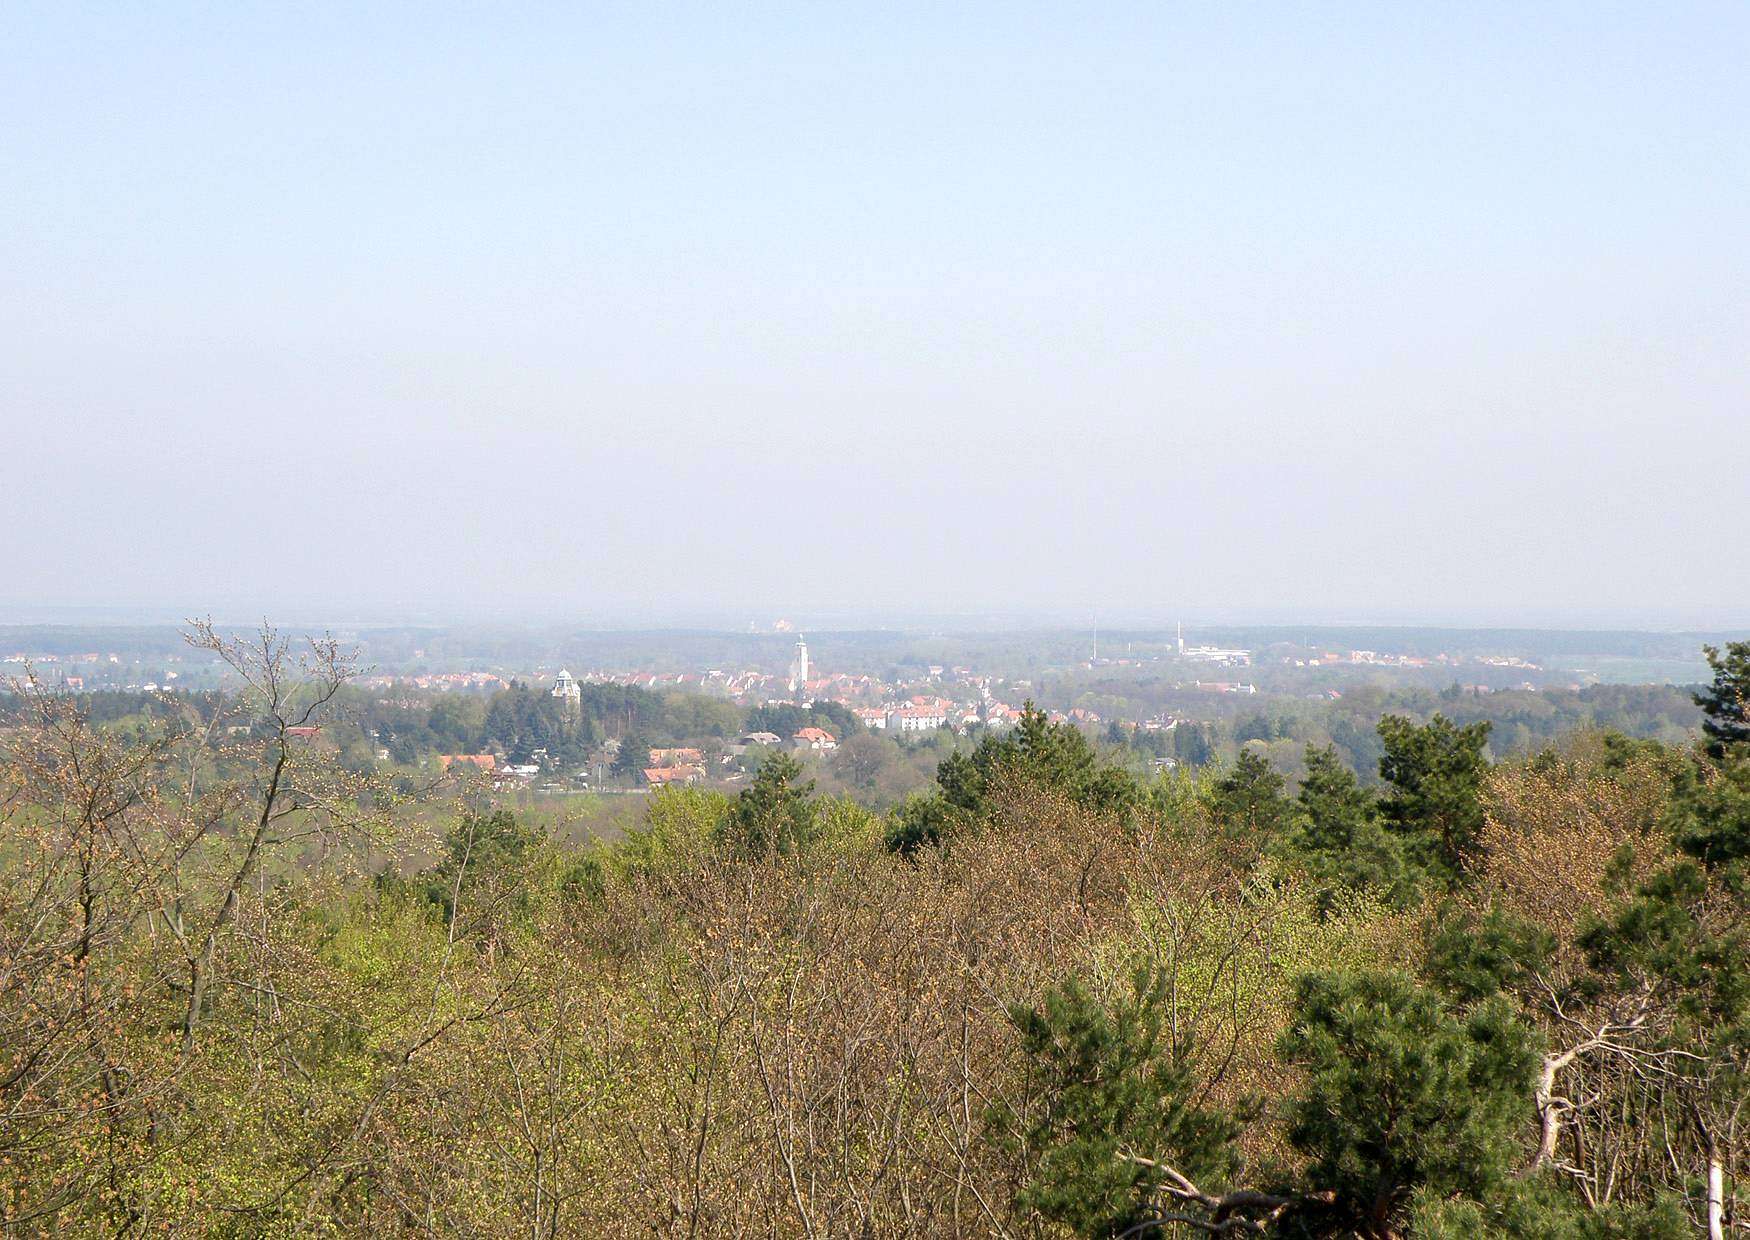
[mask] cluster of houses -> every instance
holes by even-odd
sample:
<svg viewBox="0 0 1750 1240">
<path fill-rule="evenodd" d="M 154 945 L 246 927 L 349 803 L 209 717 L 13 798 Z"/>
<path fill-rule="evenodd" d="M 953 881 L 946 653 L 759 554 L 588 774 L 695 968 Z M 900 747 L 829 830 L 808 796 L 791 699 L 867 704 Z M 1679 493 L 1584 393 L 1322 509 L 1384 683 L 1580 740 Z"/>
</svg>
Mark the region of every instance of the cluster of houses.
<svg viewBox="0 0 1750 1240">
<path fill-rule="evenodd" d="M 648 755 L 649 765 L 641 769 L 646 785 L 652 788 L 671 785 L 688 785 L 703 779 L 705 775 L 705 762 L 703 752 L 696 748 L 651 748 Z"/>
<path fill-rule="evenodd" d="M 703 752 L 696 748 L 652 748 L 649 752 L 649 765 L 641 770 L 645 784 L 650 788 L 691 785 L 706 778 L 706 764 Z M 801 752 L 825 753 L 838 749 L 838 740 L 830 731 L 810 725 L 800 729 L 791 736 L 789 748 Z M 741 734 L 724 754 L 725 762 L 744 754 L 751 748 L 776 748 L 784 745 L 783 737 L 767 731 L 755 731 Z"/>
<path fill-rule="evenodd" d="M 362 678 L 356 682 L 361 688 L 386 689 L 398 686 L 446 692 L 457 691 L 495 691 L 508 687 L 509 682 L 498 674 L 486 672 L 450 672 L 412 675 L 376 675 Z"/>
<path fill-rule="evenodd" d="M 435 758 L 446 773 L 458 766 L 470 767 L 483 772 L 491 778 L 495 787 L 513 786 L 517 783 L 530 781 L 542 774 L 543 768 L 537 763 L 514 763 L 500 760 L 496 754 L 488 752 L 464 754 L 440 754 Z M 543 751 L 537 751 L 537 756 L 545 756 Z"/>
<path fill-rule="evenodd" d="M 854 714 L 867 728 L 895 735 L 908 735 L 932 732 L 945 728 L 961 730 L 980 725 L 997 729 L 1012 727 L 1021 717 L 1021 711 L 1002 702 L 957 703 L 938 696 L 916 695 L 896 705 L 855 708 Z"/>
</svg>

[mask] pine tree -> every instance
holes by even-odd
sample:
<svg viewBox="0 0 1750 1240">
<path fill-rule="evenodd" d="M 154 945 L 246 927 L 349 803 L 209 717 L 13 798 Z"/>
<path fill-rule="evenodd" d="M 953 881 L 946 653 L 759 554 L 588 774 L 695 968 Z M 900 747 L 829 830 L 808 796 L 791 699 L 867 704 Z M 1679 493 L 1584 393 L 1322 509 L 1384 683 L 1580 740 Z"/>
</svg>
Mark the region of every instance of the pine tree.
<svg viewBox="0 0 1750 1240">
<path fill-rule="evenodd" d="M 1030 1173 L 1015 1199 L 1018 1206 L 1086 1237 L 1118 1236 L 1160 1214 L 1153 1161 L 1167 1161 L 1196 1179 L 1224 1176 L 1233 1169 L 1236 1121 L 1195 1104 L 1186 1046 L 1173 1044 L 1163 1028 L 1168 1002 L 1165 975 L 1148 965 L 1137 966 L 1129 990 L 1109 1006 L 1099 1002 L 1074 978 L 1050 989 L 1037 1007 L 1018 1006 L 1010 1011 L 1031 1069 L 1026 1096 L 1035 1101 L 1025 1116 L 999 1106 L 992 1117 L 1005 1145 L 1028 1160 Z"/>
<path fill-rule="evenodd" d="M 1319 888 L 1323 907 L 1329 908 L 1338 892 L 1371 888 L 1396 907 L 1406 906 L 1416 898 L 1419 874 L 1405 859 L 1401 841 L 1381 826 L 1375 796 L 1363 787 L 1330 746 L 1320 749 L 1309 746 L 1305 754 L 1306 772 L 1297 795 L 1298 825 L 1280 852 L 1301 864 Z"/>
<path fill-rule="evenodd" d="M 1703 729 L 1709 740 L 1709 753 L 1716 758 L 1724 756 L 1729 748 L 1750 745 L 1750 642 L 1731 642 L 1723 650 L 1710 646 L 1704 647 L 1704 652 L 1713 674 L 1713 682 L 1694 698 L 1704 713 Z"/>
<path fill-rule="evenodd" d="M 1380 720 L 1377 730 L 1384 747 L 1379 773 L 1389 787 L 1379 806 L 1387 827 L 1404 839 L 1412 858 L 1451 880 L 1463 875 L 1475 854 L 1485 818 L 1479 793 L 1489 765 L 1484 753 L 1491 726 L 1486 720 L 1460 727 L 1438 714 L 1421 727 L 1400 716 L 1388 716 Z"/>
<path fill-rule="evenodd" d="M 649 765 L 651 747 L 649 734 L 640 726 L 635 724 L 622 735 L 612 766 L 613 773 L 623 777 L 635 777 Z"/>
<path fill-rule="evenodd" d="M 1244 838 L 1268 841 L 1278 836 L 1285 830 L 1290 819 L 1292 804 L 1284 793 L 1285 781 L 1264 756 L 1249 749 L 1242 749 L 1233 768 L 1214 784 L 1211 809 L 1217 821 L 1230 831 Z"/>
<path fill-rule="evenodd" d="M 816 807 L 812 800 L 814 782 L 800 782 L 804 767 L 790 753 L 773 753 L 762 763 L 752 783 L 736 799 L 724 828 L 728 839 L 741 855 L 755 858 L 796 853 L 806 846 L 813 836 Z"/>
<path fill-rule="evenodd" d="M 1433 992 L 1400 973 L 1316 973 L 1301 980 L 1290 1028 L 1280 1041 L 1282 1055 L 1302 1068 L 1305 1081 L 1289 1112 L 1289 1141 L 1307 1160 L 1304 1176 L 1307 1192 L 1291 1234 L 1352 1235 L 1384 1240 L 1404 1234 L 1404 1218 L 1416 1193 L 1489 1201 L 1506 1186 L 1520 1148 L 1516 1136 L 1531 1115 L 1532 1079 L 1538 1063 L 1538 1042 L 1503 999 L 1490 999 L 1467 1012 L 1452 1010 Z"/>
<path fill-rule="evenodd" d="M 937 766 L 937 796 L 907 802 L 896 813 L 887 833 L 888 847 L 908 854 L 927 844 L 937 843 L 956 829 L 981 819 L 988 811 L 988 793 L 999 784 L 1028 784 L 1063 795 L 1079 806 L 1098 812 L 1121 812 L 1141 799 L 1137 782 L 1120 766 L 1101 763 L 1085 737 L 1072 725 L 1052 722 L 1029 701 L 1016 728 L 1007 736 L 986 735 L 971 753 L 953 752 Z"/>
</svg>

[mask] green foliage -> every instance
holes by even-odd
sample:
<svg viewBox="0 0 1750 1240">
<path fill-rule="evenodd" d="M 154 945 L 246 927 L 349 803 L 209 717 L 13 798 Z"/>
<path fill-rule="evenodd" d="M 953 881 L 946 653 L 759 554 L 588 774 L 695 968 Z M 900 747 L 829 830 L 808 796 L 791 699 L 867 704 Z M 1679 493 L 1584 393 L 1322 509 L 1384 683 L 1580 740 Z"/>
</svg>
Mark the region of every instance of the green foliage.
<svg viewBox="0 0 1750 1240">
<path fill-rule="evenodd" d="M 1379 773 L 1389 787 L 1379 806 L 1386 826 L 1405 840 L 1410 859 L 1449 879 L 1461 878 L 1474 858 L 1485 818 L 1479 793 L 1488 765 L 1484 752 L 1491 726 L 1485 721 L 1459 727 L 1438 713 L 1425 725 L 1418 726 L 1403 717 L 1387 716 L 1377 726 L 1384 750 Z"/>
<path fill-rule="evenodd" d="M 1692 1138 L 1713 1157 L 1719 1157 L 1719 1133 L 1731 1131 L 1750 1098 L 1750 906 L 1745 883 L 1745 790 L 1741 772 L 1747 757 L 1734 743 L 1710 745 L 1718 765 L 1703 761 L 1680 778 L 1668 812 L 1677 845 L 1687 855 L 1655 872 L 1609 915 L 1593 920 L 1578 939 L 1593 972 L 1587 985 L 1598 993 L 1646 997 L 1659 1003 L 1666 1023 L 1650 1037 L 1646 1052 L 1659 1058 L 1669 1094 L 1677 1098 Z"/>
<path fill-rule="evenodd" d="M 988 813 L 990 792 L 1000 783 L 1029 784 L 1061 794 L 1080 807 L 1100 813 L 1119 811 L 1140 803 L 1142 790 L 1122 767 L 1101 763 L 1081 732 L 1070 725 L 1053 723 L 1028 701 L 1019 724 L 1005 736 L 986 735 L 971 754 L 955 752 L 939 764 L 937 774 L 938 792 L 928 801 L 914 801 L 903 804 L 893 817 L 887 836 L 891 849 L 908 854 L 927 844 L 937 843 L 960 825 L 978 820 Z"/>
<path fill-rule="evenodd" d="M 520 821 L 512 812 L 500 809 L 488 814 L 467 813 L 444 837 L 444 858 L 424 875 L 421 888 L 427 900 L 441 909 L 446 921 L 456 913 L 458 895 L 464 904 L 485 888 L 503 884 L 508 877 L 514 879 L 542 841 L 540 833 Z"/>
<path fill-rule="evenodd" d="M 885 845 L 891 851 L 909 856 L 924 846 L 937 843 L 947 834 L 951 820 L 948 804 L 940 794 L 920 794 L 907 798 L 892 810 L 888 817 L 884 838 Z"/>
<path fill-rule="evenodd" d="M 1729 749 L 1750 745 L 1750 642 L 1730 642 L 1723 651 L 1711 645 L 1703 648 L 1714 678 L 1711 684 L 1694 697 L 1704 714 L 1703 729 L 1708 738 L 1710 755 L 1721 758 Z"/>
<path fill-rule="evenodd" d="M 1383 727 L 1387 788 L 1381 802 L 1326 748 L 1310 748 L 1294 799 L 1256 741 L 1223 777 L 1168 771 L 1145 789 L 1031 709 L 1021 729 L 941 762 L 935 794 L 903 803 L 885 822 L 855 801 L 815 796 L 797 759 L 778 751 L 739 797 L 688 787 L 615 802 L 644 816 L 617 841 L 568 850 L 528 815 L 396 804 L 414 825 L 440 814 L 442 845 L 413 879 L 368 875 L 420 864 L 427 837 L 337 828 L 331 805 L 377 792 L 314 778 L 322 761 L 356 764 L 365 733 L 336 723 L 296 755 L 297 802 L 279 806 L 272 859 L 234 884 L 252 825 L 250 782 L 211 784 L 217 753 L 188 726 L 183 750 L 151 749 L 186 721 L 143 713 L 51 760 L 56 730 L 0 731 L 0 938 L 12 983 L 0 988 L 0 1214 L 18 1234 L 369 1234 L 436 1229 L 478 1235 L 944 1230 L 1109 1236 L 1175 1209 L 1239 1236 L 1669 1240 L 1694 1230 L 1678 1200 L 1722 1156 L 1733 1220 L 1745 1167 L 1741 1141 L 1707 1144 L 1743 1113 L 1750 1033 L 1750 912 L 1742 882 L 1747 778 L 1736 743 L 1701 759 L 1606 735 L 1552 749 L 1489 790 L 1503 829 L 1487 836 L 1491 905 L 1474 908 L 1482 884 L 1420 919 L 1403 911 L 1417 888 L 1471 861 L 1484 732 L 1445 723 Z M 502 699 L 458 695 L 431 707 L 428 731 L 448 748 L 539 748 L 550 700 L 520 688 Z M 1558 1161 L 1610 1179 L 1614 1205 L 1589 1205 L 1576 1173 L 1537 1172 L 1535 1020 L 1576 1057 L 1561 1069 Z M 639 748 L 673 727 L 722 728 L 724 710 L 606 689 L 582 712 Z M 1000 811 L 1008 829 L 935 864 L 886 857 L 948 836 Z M 1243 1207 L 1173 1199 L 1148 1159 L 1171 1164 L 1214 1194 L 1258 1188 Z M 187 1042 L 191 965 L 210 928 L 212 980 Z M 1572 926 L 1572 899 L 1601 910 L 1567 943 L 1509 910 Z M 926 761 L 971 743 L 944 736 L 906 754 Z M 393 751 L 422 752 L 414 729 L 382 734 Z M 1614 1021 L 1605 1052 L 1574 1042 Z M 522 802 L 576 822 L 558 798 Z M 1240 1149 L 1269 1168 L 1241 1178 Z M 1663 812 L 1670 841 L 1645 830 Z"/>
<path fill-rule="evenodd" d="M 1238 723 L 1234 732 L 1234 740 L 1242 745 L 1252 741 L 1262 741 L 1267 743 L 1285 737 L 1286 730 L 1280 721 L 1274 721 L 1264 714 L 1260 713 Z"/>
<path fill-rule="evenodd" d="M 1194 1029 L 1206 1052 L 1199 1059 L 1208 1067 L 1220 1061 L 1212 1048 L 1258 1039 L 1258 1030 L 1286 1027 L 1300 976 L 1319 970 L 1368 968 L 1396 953 L 1395 944 L 1407 941 L 1408 927 L 1399 928 L 1373 892 L 1338 893 L 1327 903 L 1301 884 L 1261 874 L 1241 886 L 1230 899 L 1214 899 L 1196 886 L 1175 892 L 1153 892 L 1133 905 L 1137 934 L 1167 970 L 1179 1028 Z M 1128 935 L 1114 942 L 1107 963 L 1096 967 L 1102 974 L 1119 966 L 1136 941 Z"/>
<path fill-rule="evenodd" d="M 1298 790 L 1298 825 L 1278 851 L 1304 868 L 1320 892 L 1322 902 L 1329 906 L 1339 892 L 1374 890 L 1392 907 L 1407 907 L 1417 896 L 1419 874 L 1404 856 L 1400 838 L 1386 831 L 1380 822 L 1375 798 L 1343 763 L 1332 746 L 1319 749 L 1309 746 L 1305 754 L 1306 773 Z"/>
<path fill-rule="evenodd" d="M 1376 820 L 1375 798 L 1339 759 L 1334 747 L 1316 748 L 1308 746 L 1305 755 L 1306 773 L 1301 782 L 1297 797 L 1304 823 L 1297 836 L 1302 847 L 1310 852 L 1333 853 L 1349 850 L 1365 825 Z"/>
<path fill-rule="evenodd" d="M 622 736 L 611 767 L 613 773 L 624 778 L 636 778 L 650 763 L 651 737 L 642 727 L 634 726 Z"/>
<path fill-rule="evenodd" d="M 1750 752 L 1728 750 L 1716 762 L 1693 765 L 1678 778 L 1668 813 L 1667 824 L 1678 847 L 1710 870 L 1725 872 L 1737 886 L 1743 886 L 1745 862 L 1750 861 Z"/>
<path fill-rule="evenodd" d="M 788 753 L 776 752 L 763 762 L 752 783 L 738 795 L 724 824 L 722 836 L 735 852 L 748 858 L 797 853 L 810 843 L 815 833 L 816 805 L 812 800 L 813 782 L 799 782 L 804 771 L 799 761 Z"/>
<path fill-rule="evenodd" d="M 567 713 L 560 702 L 549 693 L 516 682 L 493 696 L 487 707 L 480 736 L 474 742 L 475 747 L 492 746 L 503 750 L 512 763 L 528 763 L 542 750 L 550 763 L 575 764 L 584 760 L 598 733 L 589 715 Z"/>
<path fill-rule="evenodd" d="M 1458 1235 L 1533 1235 L 1663 1240 L 1675 1215 L 1668 1206 L 1597 1213 L 1542 1180 L 1527 1186 L 1515 1177 L 1540 1049 L 1536 1038 L 1501 996 L 1459 1008 L 1398 972 L 1314 972 L 1301 978 L 1280 1054 L 1302 1070 L 1302 1084 L 1286 1110 L 1288 1140 L 1306 1161 L 1298 1186 L 1281 1187 L 1290 1206 L 1268 1234 L 1303 1236 Z M 1169 1165 L 1215 1194 L 1235 1169 L 1238 1119 L 1199 1107 L 1188 1055 L 1162 1033 L 1172 991 L 1165 973 L 1146 967 L 1137 969 L 1129 991 L 1111 1004 L 1099 1004 L 1078 981 L 1055 985 L 1038 1005 L 1012 1011 L 1030 1067 L 1025 1096 L 1035 1100 L 1031 1113 L 994 1112 L 1028 1172 L 1016 1205 L 1084 1236 L 1113 1236 L 1161 1215 L 1158 1174 L 1131 1155 Z"/>
<path fill-rule="evenodd" d="M 1157 1174 L 1130 1155 L 1165 1161 L 1196 1179 L 1225 1176 L 1233 1168 L 1237 1121 L 1191 1102 L 1194 1082 L 1182 1055 L 1174 1052 L 1162 1029 L 1167 1009 L 1166 977 L 1146 964 L 1136 967 L 1129 990 L 1108 1006 L 1099 1002 L 1074 978 L 1049 989 L 1038 1006 L 1017 1005 L 1010 1012 L 1028 1062 L 1031 1111 L 1023 1117 L 1001 1106 L 992 1114 L 1002 1140 L 1024 1157 L 1031 1171 L 1015 1204 L 1087 1237 L 1114 1236 L 1158 1213 L 1152 1205 Z"/>
<path fill-rule="evenodd" d="M 1676 755 L 1674 747 L 1666 745 L 1657 740 L 1630 737 L 1614 729 L 1608 729 L 1598 734 L 1602 750 L 1600 765 L 1606 771 L 1619 772 L 1631 769 L 1638 763 L 1648 762 L 1669 770 Z"/>
<path fill-rule="evenodd" d="M 648 800 L 642 825 L 628 830 L 620 841 L 598 846 L 593 852 L 602 872 L 623 878 L 634 875 L 652 876 L 696 866 L 706 857 L 730 817 L 733 803 L 721 793 L 696 788 L 670 786 L 655 791 Z"/>
<path fill-rule="evenodd" d="M 1545 1176 L 1505 1183 L 1488 1202 L 1419 1192 L 1411 1210 L 1408 1234 L 1418 1240 L 1687 1240 L 1694 1233 L 1679 1203 L 1665 1196 L 1648 1203 L 1614 1203 L 1591 1209 Z"/>
<path fill-rule="evenodd" d="M 1181 822 L 1207 812 L 1208 784 L 1194 768 L 1182 765 L 1160 770 L 1147 787 L 1147 802 L 1163 821 L 1172 823 Z"/>
<path fill-rule="evenodd" d="M 1531 1081 L 1538 1061 L 1537 1040 L 1503 1000 L 1489 1000 L 1466 1012 L 1449 1008 L 1436 993 L 1395 972 L 1315 973 L 1301 980 L 1292 1024 L 1279 1043 L 1282 1055 L 1303 1068 L 1304 1082 L 1289 1111 L 1289 1140 L 1308 1160 L 1304 1176 L 1309 1189 L 1331 1195 L 1329 1202 L 1305 1207 L 1301 1225 L 1318 1234 L 1384 1234 L 1389 1223 L 1406 1212 L 1415 1194 L 1489 1201 L 1502 1187 L 1519 1152 L 1516 1136 L 1529 1117 Z"/>
<path fill-rule="evenodd" d="M 1201 767 L 1211 761 L 1215 752 L 1208 728 L 1204 724 L 1182 722 L 1172 730 L 1173 746 L 1173 755 L 1181 765 L 1192 768 Z"/>
<path fill-rule="evenodd" d="M 741 710 L 733 703 L 709 696 L 672 692 L 659 695 L 637 687 L 592 682 L 580 684 L 575 707 L 555 698 L 546 688 L 515 682 L 486 697 L 465 691 L 435 693 L 427 700 L 385 700 L 362 696 L 348 707 L 398 764 L 414 765 L 426 754 L 492 751 L 516 763 L 536 761 L 568 775 L 583 767 L 606 738 L 631 735 L 637 740 L 617 774 L 633 777 L 647 760 L 634 767 L 630 752 L 680 741 L 733 737 L 742 725 Z"/>
<path fill-rule="evenodd" d="M 1705 648 L 1715 680 L 1696 700 L 1706 714 L 1704 755 L 1678 771 L 1664 822 L 1683 857 L 1646 878 L 1610 916 L 1592 921 L 1579 938 L 1600 985 L 1667 993 L 1682 1022 L 1672 1036 L 1686 1039 L 1684 1060 L 1704 1096 L 1725 1094 L 1733 1111 L 1742 1106 L 1746 1085 L 1742 1066 L 1750 1056 L 1750 732 L 1744 711 L 1750 686 L 1750 643 L 1736 642 L 1721 650 Z"/>
<path fill-rule="evenodd" d="M 1482 999 L 1519 986 L 1546 964 L 1558 945 L 1549 931 L 1494 905 L 1481 914 L 1468 909 L 1442 908 L 1436 916 L 1437 927 L 1429 945 L 1426 968 L 1432 982 L 1454 1000 L 1463 1003 Z"/>
<path fill-rule="evenodd" d="M 806 706 L 783 703 L 772 703 L 754 707 L 747 714 L 743 727 L 745 731 L 766 731 L 787 739 L 805 727 L 819 727 L 831 733 L 838 741 L 843 742 L 866 730 L 853 711 L 840 703 L 822 700 Z"/>
<path fill-rule="evenodd" d="M 1653 874 L 1612 917 L 1587 926 L 1579 939 L 1593 969 L 1626 989 L 1651 982 L 1674 993 L 1680 1010 L 1691 1022 L 1726 1029 L 1728 1037 L 1737 1038 L 1734 1028 L 1750 1022 L 1750 922 L 1735 895 L 1711 888 L 1704 869 L 1685 859 Z"/>
<path fill-rule="evenodd" d="M 1216 821 L 1239 838 L 1267 842 L 1285 833 L 1292 811 L 1292 802 L 1284 795 L 1285 781 L 1272 767 L 1267 758 L 1249 749 L 1241 749 L 1233 769 L 1214 782 L 1210 803 L 1211 812 Z"/>
<path fill-rule="evenodd" d="M 879 844 L 883 839 L 884 822 L 881 817 L 849 796 L 822 797 L 816 805 L 812 831 L 812 842 L 815 846 L 850 851 L 860 851 Z"/>
<path fill-rule="evenodd" d="M 661 694 L 658 711 L 646 712 L 648 723 L 669 740 L 713 738 L 727 739 L 744 730 L 741 711 L 734 703 L 720 698 L 689 693 L 672 692 Z"/>
</svg>

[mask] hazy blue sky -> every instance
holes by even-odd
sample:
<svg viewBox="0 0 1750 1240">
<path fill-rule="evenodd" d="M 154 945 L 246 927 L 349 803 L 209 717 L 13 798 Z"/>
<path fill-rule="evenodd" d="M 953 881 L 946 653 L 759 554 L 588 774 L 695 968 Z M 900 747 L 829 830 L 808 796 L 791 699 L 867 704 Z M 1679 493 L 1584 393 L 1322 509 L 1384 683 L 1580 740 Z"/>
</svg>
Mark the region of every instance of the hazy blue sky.
<svg viewBox="0 0 1750 1240">
<path fill-rule="evenodd" d="M 1750 4 L 1082 4 L 589 6 L 25 4 L 0 7 L 0 566 L 0 604 L 144 605 L 182 609 L 632 616 L 818 608 L 1330 617 L 1746 623 L 1750 586 Z"/>
</svg>

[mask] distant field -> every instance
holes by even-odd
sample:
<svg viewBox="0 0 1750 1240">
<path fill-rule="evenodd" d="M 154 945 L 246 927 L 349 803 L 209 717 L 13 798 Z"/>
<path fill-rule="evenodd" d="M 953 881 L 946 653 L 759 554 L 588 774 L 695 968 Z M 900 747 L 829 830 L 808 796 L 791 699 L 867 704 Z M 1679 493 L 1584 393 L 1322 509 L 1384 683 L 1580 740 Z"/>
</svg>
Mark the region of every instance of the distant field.
<svg viewBox="0 0 1750 1240">
<path fill-rule="evenodd" d="M 1551 671 L 1566 671 L 1609 684 L 1702 684 L 1709 680 L 1711 674 L 1707 664 L 1699 659 L 1685 659 L 1607 655 L 1553 659 L 1548 666 Z"/>
</svg>

